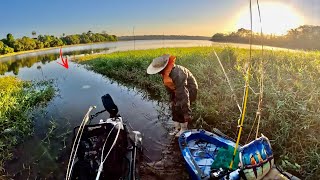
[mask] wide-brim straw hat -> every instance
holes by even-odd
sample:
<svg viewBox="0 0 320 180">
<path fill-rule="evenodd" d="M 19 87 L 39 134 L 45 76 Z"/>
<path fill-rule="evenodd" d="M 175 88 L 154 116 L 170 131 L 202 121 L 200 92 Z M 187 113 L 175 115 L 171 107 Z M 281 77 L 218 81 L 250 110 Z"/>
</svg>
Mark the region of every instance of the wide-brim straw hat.
<svg viewBox="0 0 320 180">
<path fill-rule="evenodd" d="M 167 65 L 169 61 L 170 56 L 169 54 L 165 54 L 165 55 L 158 57 L 154 59 L 153 59 L 152 63 L 148 66 L 147 71 L 148 74 L 155 74 L 163 70 Z"/>
</svg>

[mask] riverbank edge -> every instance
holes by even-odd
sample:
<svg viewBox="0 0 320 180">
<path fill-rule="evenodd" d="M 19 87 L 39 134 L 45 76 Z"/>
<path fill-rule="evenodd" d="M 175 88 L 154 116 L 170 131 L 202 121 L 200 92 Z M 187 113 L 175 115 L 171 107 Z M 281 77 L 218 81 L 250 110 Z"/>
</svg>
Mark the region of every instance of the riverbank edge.
<svg viewBox="0 0 320 180">
<path fill-rule="evenodd" d="M 0 59 L 6 57 L 14 56 L 23 54 L 27 54 L 31 53 L 44 51 L 49 50 L 58 49 L 66 47 L 67 47 L 84 46 L 98 44 L 110 43 L 115 42 L 120 42 L 118 41 L 108 41 L 104 42 L 100 42 L 92 43 L 80 44 L 66 45 L 54 47 L 38 49 L 25 51 L 21 51 L 12 53 L 4 54 L 5 55 L 0 55 Z M 125 41 L 124 39 L 123 41 Z"/>
<path fill-rule="evenodd" d="M 162 101 L 166 99 L 165 92 L 162 87 L 161 79 L 154 76 L 146 76 L 146 74 L 139 74 L 139 71 L 144 72 L 153 58 L 163 54 L 165 52 L 172 52 L 176 50 L 179 59 L 180 53 L 184 49 L 193 49 L 191 48 L 159 48 L 161 49 L 144 50 L 120 52 L 117 52 L 106 55 L 91 55 L 80 58 L 76 61 L 79 63 L 88 65 L 89 69 L 101 74 L 105 75 L 110 78 L 125 85 L 130 86 L 137 87 L 150 93 Z M 300 169 L 303 165 L 304 167 L 309 166 L 307 161 L 306 164 L 300 164 L 292 163 L 291 156 L 288 158 L 287 154 L 281 154 L 282 160 L 278 160 L 278 163 L 282 163 L 283 167 L 290 168 L 291 172 L 293 171 L 296 176 L 301 177 L 298 172 L 303 172 L 309 178 L 313 176 L 305 172 L 307 168 L 304 170 Z M 194 119 L 197 127 L 208 129 L 205 118 L 200 115 L 204 113 L 203 108 L 195 107 L 194 112 L 198 119 Z M 226 50 L 228 57 L 226 57 L 222 52 L 222 61 L 229 60 L 227 58 L 237 58 L 233 50 L 229 51 L 228 48 L 221 48 L 215 47 L 215 49 L 221 57 L 221 52 Z M 306 56 L 307 52 L 311 56 L 315 56 L 319 57 L 319 51 L 305 52 L 283 52 L 277 51 L 281 55 L 289 56 L 288 58 L 296 53 L 299 56 Z M 239 48 L 230 48 L 248 53 L 249 49 Z M 197 47 L 201 58 L 201 47 Z M 276 52 L 265 50 L 272 54 L 278 53 Z M 260 50 L 252 50 L 256 53 L 260 53 Z M 136 60 L 139 59 L 139 62 L 135 62 L 130 60 Z M 226 134 L 232 137 L 235 134 L 230 134 Z M 195 55 L 190 52 L 190 56 Z M 118 59 L 113 56 L 119 56 Z M 230 102 L 234 102 L 231 98 Z M 203 107 L 207 109 L 211 107 Z M 319 161 L 319 157 L 315 162 Z M 109 63 L 108 64 L 109 60 L 113 62 Z M 253 113 L 249 114 L 253 116 Z M 208 75 L 209 77 L 210 71 Z M 232 110 L 236 110 L 236 108 Z M 284 147 L 284 151 L 286 151 Z"/>
<path fill-rule="evenodd" d="M 44 51 L 49 50 L 58 49 L 66 47 L 71 47 L 82 46 L 100 44 L 117 42 L 121 42 L 134 41 L 132 40 L 119 40 L 117 41 L 113 41 L 101 42 L 82 44 L 64 45 L 65 46 L 54 47 L 38 49 L 33 50 L 16 52 L 2 55 L 0 55 L 0 59 L 6 57 L 14 56 L 18 55 L 31 53 Z M 209 39 L 210 40 L 202 40 L 205 41 L 209 41 L 214 43 L 218 43 L 214 46 L 222 46 L 220 45 L 227 46 L 233 46 L 237 48 L 242 48 L 240 47 L 236 47 L 239 45 L 245 45 L 249 46 L 251 44 L 247 43 L 241 43 L 229 41 L 213 41 Z M 309 52 L 316 51 L 320 51 L 320 50 L 306 50 L 294 48 L 288 48 L 286 47 L 265 45 L 264 48 L 269 50 L 273 50 L 274 47 L 276 50 L 285 51 L 311 51 Z M 256 43 L 257 44 L 252 44 L 254 49 L 261 49 L 261 45 Z M 164 39 L 167 40 L 176 40 L 174 39 Z M 136 40 L 137 41 L 145 41 L 145 40 Z M 185 40 L 183 39 L 178 39 L 177 41 L 181 40 Z M 156 40 L 160 40 L 158 39 L 153 39 Z M 154 41 L 152 39 L 150 41 Z M 199 40 L 195 40 L 193 41 L 197 41 Z M 149 41 L 149 39 L 148 40 L 146 40 L 147 41 Z"/>
</svg>

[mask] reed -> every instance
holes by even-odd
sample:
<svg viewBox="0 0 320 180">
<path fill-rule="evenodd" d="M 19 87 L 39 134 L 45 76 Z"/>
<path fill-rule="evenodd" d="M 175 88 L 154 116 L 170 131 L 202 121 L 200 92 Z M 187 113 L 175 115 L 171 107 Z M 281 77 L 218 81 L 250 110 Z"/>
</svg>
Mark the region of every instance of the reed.
<svg viewBox="0 0 320 180">
<path fill-rule="evenodd" d="M 271 141 L 277 164 L 295 175 L 304 179 L 320 179 L 320 142 L 319 138 L 320 122 L 320 110 L 319 106 L 320 98 L 320 51 L 301 51 L 297 52 L 287 51 L 277 51 L 265 50 L 263 57 L 260 50 L 253 50 L 252 55 L 250 83 L 250 90 L 243 134 L 240 142 L 244 144 L 253 123 L 258 104 L 259 82 L 261 75 L 259 68 L 262 60 L 264 71 L 264 93 L 262 117 L 259 132 L 267 136 Z M 195 76 L 199 85 L 199 95 L 196 104 L 193 108 L 194 117 L 193 126 L 208 129 L 217 128 L 232 138 L 236 138 L 237 128 L 237 122 L 240 113 L 232 96 L 231 91 L 213 51 L 213 47 L 193 47 L 191 48 L 168 48 L 120 52 L 104 55 L 83 56 L 77 61 L 87 65 L 91 69 L 128 86 L 132 86 L 146 91 L 149 96 L 160 101 L 165 101 L 167 97 L 159 75 L 146 75 L 146 69 L 152 59 L 166 53 L 177 56 L 176 64 L 187 67 Z M 239 102 L 241 102 L 244 87 L 245 67 L 250 54 L 248 49 L 235 48 L 227 47 L 214 47 L 230 79 Z M 249 139 L 253 141 L 254 135 Z"/>
</svg>

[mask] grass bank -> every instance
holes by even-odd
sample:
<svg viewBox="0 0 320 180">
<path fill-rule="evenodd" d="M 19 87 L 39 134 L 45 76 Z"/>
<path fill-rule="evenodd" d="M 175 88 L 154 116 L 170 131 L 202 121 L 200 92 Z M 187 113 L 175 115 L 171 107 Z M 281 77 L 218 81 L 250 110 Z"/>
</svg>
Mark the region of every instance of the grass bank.
<svg viewBox="0 0 320 180">
<path fill-rule="evenodd" d="M 319 107 L 320 97 L 320 52 L 309 52 L 265 51 L 263 57 L 260 50 L 253 50 L 252 59 L 252 70 L 249 97 L 245 122 L 241 143 L 245 143 L 253 123 L 257 108 L 259 87 L 259 80 L 261 73 L 259 69 L 260 60 L 263 60 L 264 74 L 264 96 L 262 118 L 259 131 L 268 137 L 271 141 L 277 164 L 282 166 L 286 170 L 304 179 L 320 179 L 320 142 L 319 138 L 320 122 L 320 111 Z M 166 53 L 177 55 L 177 64 L 187 67 L 195 76 L 199 85 L 199 94 L 196 106 L 193 107 L 194 117 L 193 125 L 209 130 L 214 127 L 218 128 L 232 138 L 236 138 L 237 126 L 237 120 L 239 116 L 239 111 L 231 95 L 232 94 L 217 60 L 211 47 L 195 47 L 191 48 L 176 48 L 119 52 L 105 55 L 85 56 L 77 61 L 88 65 L 93 70 L 119 82 L 146 90 L 149 94 L 162 101 L 166 100 L 166 94 L 159 75 L 146 75 L 146 69 L 152 59 Z M 215 47 L 217 52 L 234 87 L 237 98 L 241 103 L 244 84 L 244 68 L 249 55 L 249 50 L 229 47 Z M 248 139 L 252 140 L 254 135 Z"/>
<path fill-rule="evenodd" d="M 12 152 L 13 148 L 20 142 L 28 136 L 30 136 L 33 132 L 33 125 L 32 110 L 38 106 L 42 105 L 50 100 L 54 95 L 55 91 L 51 83 L 46 81 L 44 82 L 39 82 L 35 83 L 22 81 L 14 77 L 9 76 L 7 77 L 0 77 L 0 172 L 4 171 L 3 167 L 5 161 L 11 159 L 13 155 Z"/>
</svg>

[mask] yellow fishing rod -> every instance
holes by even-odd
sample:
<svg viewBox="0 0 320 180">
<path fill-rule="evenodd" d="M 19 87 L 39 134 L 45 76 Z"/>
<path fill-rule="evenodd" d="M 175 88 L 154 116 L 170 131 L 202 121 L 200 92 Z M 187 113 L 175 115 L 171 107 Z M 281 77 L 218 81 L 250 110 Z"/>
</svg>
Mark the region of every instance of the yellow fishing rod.
<svg viewBox="0 0 320 180">
<path fill-rule="evenodd" d="M 248 66 L 245 79 L 245 88 L 243 102 L 241 117 L 240 121 L 238 134 L 236 144 L 231 162 L 230 163 L 229 169 L 233 169 L 232 168 L 236 154 L 238 147 L 243 127 L 244 117 L 245 119 L 246 108 L 248 97 L 249 90 L 250 74 L 250 64 L 252 57 L 252 39 L 253 35 L 252 28 L 252 7 L 251 0 L 249 0 L 250 4 L 250 14 L 251 30 L 250 45 L 250 56 L 247 66 L 248 64 Z"/>
</svg>

